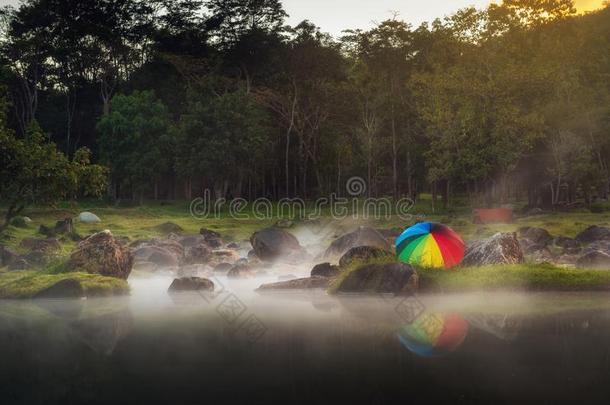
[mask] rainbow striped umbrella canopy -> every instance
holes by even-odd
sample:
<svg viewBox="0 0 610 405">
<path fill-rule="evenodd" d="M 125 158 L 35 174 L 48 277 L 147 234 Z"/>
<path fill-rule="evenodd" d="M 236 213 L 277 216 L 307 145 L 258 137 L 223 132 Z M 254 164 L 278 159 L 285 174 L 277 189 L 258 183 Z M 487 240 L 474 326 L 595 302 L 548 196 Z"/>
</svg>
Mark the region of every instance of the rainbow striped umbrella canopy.
<svg viewBox="0 0 610 405">
<path fill-rule="evenodd" d="M 401 262 L 432 268 L 444 268 L 448 269 L 458 265 L 462 260 L 464 256 L 465 244 L 459 235 L 450 228 L 442 224 L 427 222 L 421 222 L 405 230 L 396 240 L 396 250 L 398 258 Z"/>
</svg>

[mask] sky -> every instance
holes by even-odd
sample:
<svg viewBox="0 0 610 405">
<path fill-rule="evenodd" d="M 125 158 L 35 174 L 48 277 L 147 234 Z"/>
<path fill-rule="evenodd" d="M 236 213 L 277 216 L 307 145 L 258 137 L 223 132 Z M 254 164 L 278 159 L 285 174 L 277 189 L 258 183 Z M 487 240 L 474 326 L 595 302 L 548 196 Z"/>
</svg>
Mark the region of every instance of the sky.
<svg viewBox="0 0 610 405">
<path fill-rule="evenodd" d="M 480 8 L 487 6 L 491 0 L 282 0 L 286 11 L 291 15 L 287 22 L 294 26 L 305 19 L 312 21 L 324 31 L 336 36 L 341 36 L 341 30 L 355 28 L 368 29 L 375 24 L 391 17 L 396 11 L 400 18 L 416 26 L 425 21 L 431 21 L 438 17 L 442 17 L 451 14 L 462 7 L 473 6 Z M 576 0 L 575 2 L 579 11 L 588 11 L 600 7 L 603 0 Z M 18 4 L 20 0 L 0 0 L 0 5 Z"/>
<path fill-rule="evenodd" d="M 490 2 L 489 0 L 283 0 L 284 7 L 290 16 L 288 22 L 292 25 L 298 24 L 304 19 L 310 20 L 320 27 L 324 31 L 336 36 L 340 36 L 343 29 L 358 28 L 366 29 L 371 27 L 376 23 L 392 17 L 394 12 L 398 12 L 399 18 L 417 26 L 425 21 L 431 21 L 438 17 L 442 17 L 451 14 L 461 8 L 469 6 L 480 8 L 486 7 Z M 576 0 L 576 5 L 579 11 L 588 11 L 601 6 L 603 0 Z"/>
</svg>

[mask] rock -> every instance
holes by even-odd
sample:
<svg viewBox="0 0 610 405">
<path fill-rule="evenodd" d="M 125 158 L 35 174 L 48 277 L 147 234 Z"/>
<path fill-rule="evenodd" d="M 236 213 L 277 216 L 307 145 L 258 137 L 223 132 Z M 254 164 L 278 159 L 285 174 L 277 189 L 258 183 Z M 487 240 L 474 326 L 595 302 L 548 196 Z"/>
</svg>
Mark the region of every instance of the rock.
<svg viewBox="0 0 610 405">
<path fill-rule="evenodd" d="M 72 218 L 66 218 L 63 220 L 57 221 L 54 228 L 53 229 L 54 234 L 70 234 L 74 232 L 74 229 L 73 222 Z"/>
<path fill-rule="evenodd" d="M 604 252 L 600 251 L 592 251 L 585 254 L 576 261 L 576 267 L 580 268 L 593 269 L 601 269 L 610 270 L 610 255 Z"/>
<path fill-rule="evenodd" d="M 11 249 L 5 246 L 1 245 L 0 246 L 0 267 L 6 266 L 10 266 L 21 259 L 19 255 Z"/>
<path fill-rule="evenodd" d="M 221 235 L 217 232 L 205 228 L 201 228 L 200 231 L 200 235 L 203 237 L 206 244 L 212 248 L 217 248 L 221 247 L 223 243 L 222 240 Z"/>
<path fill-rule="evenodd" d="M 154 264 L 159 267 L 178 267 L 180 264 L 180 260 L 176 256 L 176 255 L 169 251 L 159 247 L 154 246 L 149 248 L 142 248 L 145 249 L 150 249 L 151 251 L 150 255 L 146 259 L 146 261 Z M 138 253 L 142 252 L 140 250 Z"/>
<path fill-rule="evenodd" d="M 316 265 L 311 271 L 311 277 L 317 276 L 324 277 L 334 277 L 336 276 L 341 272 L 338 266 L 331 265 L 330 263 L 322 263 Z"/>
<path fill-rule="evenodd" d="M 355 231 L 347 234 L 334 241 L 326 251 L 323 256 L 326 259 L 333 260 L 337 260 L 352 248 L 362 246 L 369 246 L 376 247 L 382 250 L 388 251 L 392 250 L 391 246 L 383 236 L 373 228 L 365 227 L 360 227 Z"/>
<path fill-rule="evenodd" d="M 577 255 L 569 254 L 566 253 L 561 255 L 555 259 L 555 264 L 570 265 L 575 265 L 579 258 Z"/>
<path fill-rule="evenodd" d="M 188 248 L 200 245 L 205 243 L 205 238 L 201 235 L 190 235 L 182 237 L 178 237 L 177 242 L 185 248 L 185 249 Z"/>
<path fill-rule="evenodd" d="M 8 270 L 11 271 L 26 270 L 30 268 L 31 268 L 31 266 L 29 262 L 26 259 L 19 257 L 17 259 L 12 262 L 8 265 Z"/>
<path fill-rule="evenodd" d="M 252 269 L 246 264 L 237 264 L 239 265 L 235 265 L 228 271 L 227 276 L 229 278 L 235 279 L 242 278 L 249 278 L 255 275 Z"/>
<path fill-rule="evenodd" d="M 182 264 L 185 256 L 185 249 L 178 241 L 170 239 L 151 239 L 153 240 L 140 242 L 134 250 L 134 257 L 137 262 L 148 262 L 153 263 L 158 267 L 176 267 Z"/>
<path fill-rule="evenodd" d="M 554 239 L 554 245 L 566 249 L 580 249 L 580 243 L 575 239 L 564 236 L 559 236 Z"/>
<path fill-rule="evenodd" d="M 41 239 L 28 237 L 23 239 L 20 244 L 20 247 L 34 251 L 41 251 L 47 253 L 52 253 L 61 250 L 61 245 L 56 238 L 51 238 Z"/>
<path fill-rule="evenodd" d="M 466 266 L 479 266 L 497 264 L 511 264 L 522 263 L 524 259 L 520 245 L 514 233 L 497 233 L 489 238 L 474 242 L 466 249 L 465 255 L 462 264 Z"/>
<path fill-rule="evenodd" d="M 115 239 L 110 231 L 106 230 L 93 235 L 80 242 L 68 261 L 67 266 L 70 270 L 77 271 L 83 271 L 94 274 L 100 274 L 106 276 L 127 279 L 132 269 L 134 260 L 134 256 L 128 248 L 122 245 Z"/>
<path fill-rule="evenodd" d="M 316 276 L 312 276 L 312 277 L 288 280 L 274 283 L 270 283 L 261 285 L 256 291 L 282 290 L 295 290 L 318 289 L 327 289 L 332 279 L 326 277 Z"/>
<path fill-rule="evenodd" d="M 186 248 L 185 252 L 184 263 L 189 264 L 206 264 L 209 260 L 211 255 L 211 251 L 205 244 L 202 244 Z"/>
<path fill-rule="evenodd" d="M 552 238 L 550 234 L 547 230 L 543 228 L 533 227 L 523 227 L 518 230 L 519 237 L 532 241 L 535 245 L 547 246 L 551 242 Z"/>
<path fill-rule="evenodd" d="M 218 264 L 213 268 L 214 273 L 215 272 L 227 272 L 232 269 L 234 265 L 229 263 L 223 262 Z"/>
<path fill-rule="evenodd" d="M 417 290 L 418 284 L 418 275 L 410 265 L 402 263 L 386 263 L 384 264 L 370 264 L 361 266 L 350 272 L 341 280 L 336 290 L 339 293 L 393 293 L 398 295 L 411 293 Z"/>
<path fill-rule="evenodd" d="M 531 254 L 548 248 L 546 244 L 539 244 L 532 241 L 528 239 L 520 239 L 519 242 L 522 251 L 526 254 Z"/>
<path fill-rule="evenodd" d="M 33 298 L 44 299 L 67 298 L 81 298 L 85 295 L 84 290 L 81 284 L 78 280 L 69 278 L 61 280 L 37 293 Z"/>
<path fill-rule="evenodd" d="M 393 258 L 394 255 L 390 252 L 376 247 L 370 246 L 359 246 L 350 249 L 343 255 L 339 261 L 339 265 L 341 268 L 345 268 L 355 261 L 361 261 L 365 263 L 372 260 L 383 258 Z"/>
<path fill-rule="evenodd" d="M 281 258 L 300 254 L 304 251 L 296 237 L 289 233 L 281 229 L 275 228 L 267 228 L 253 234 L 250 239 L 254 251 L 257 257 L 264 261 L 273 261 Z"/>
<path fill-rule="evenodd" d="M 87 223 L 97 223 L 101 222 L 101 219 L 96 215 L 90 212 L 82 212 L 78 215 L 78 219 L 80 222 Z"/>
<path fill-rule="evenodd" d="M 240 245 L 238 243 L 232 242 L 227 245 L 228 250 L 229 249 L 240 249 Z"/>
<path fill-rule="evenodd" d="M 201 228 L 200 231 L 200 235 L 202 235 L 206 240 L 209 239 L 220 239 L 221 237 L 220 233 L 217 232 L 206 228 Z"/>
<path fill-rule="evenodd" d="M 28 227 L 28 223 L 25 218 L 27 217 L 16 216 L 18 217 L 11 218 L 10 225 L 19 228 L 26 228 Z M 28 221 L 31 222 L 31 221 L 32 220 Z"/>
<path fill-rule="evenodd" d="M 545 247 L 540 249 L 532 252 L 531 254 L 527 256 L 527 260 L 530 262 L 539 264 L 544 263 L 555 263 L 556 261 L 553 255 L 549 249 Z"/>
<path fill-rule="evenodd" d="M 579 242 L 587 244 L 603 240 L 610 240 L 610 228 L 593 225 L 577 235 L 575 239 Z"/>
<path fill-rule="evenodd" d="M 155 230 L 165 235 L 172 233 L 176 233 L 177 234 L 182 232 L 183 230 L 180 226 L 174 223 L 170 222 L 165 222 L 154 227 Z"/>
<path fill-rule="evenodd" d="M 41 266 L 48 265 L 52 258 L 54 258 L 52 254 L 47 252 L 38 250 L 34 250 L 21 255 L 21 258 L 30 265 Z"/>
<path fill-rule="evenodd" d="M 235 264 L 240 258 L 239 253 L 233 250 L 225 249 L 220 249 L 211 251 L 210 261 L 215 264 L 217 263 L 226 262 Z"/>
<path fill-rule="evenodd" d="M 600 251 L 602 252 L 610 255 L 610 240 L 604 240 L 600 241 L 594 242 L 587 246 L 587 247 L 584 253 L 587 253 L 593 251 Z"/>
<path fill-rule="evenodd" d="M 187 277 L 181 278 L 174 279 L 167 292 L 193 291 L 214 291 L 215 284 L 210 280 L 205 278 L 195 277 Z"/>
</svg>

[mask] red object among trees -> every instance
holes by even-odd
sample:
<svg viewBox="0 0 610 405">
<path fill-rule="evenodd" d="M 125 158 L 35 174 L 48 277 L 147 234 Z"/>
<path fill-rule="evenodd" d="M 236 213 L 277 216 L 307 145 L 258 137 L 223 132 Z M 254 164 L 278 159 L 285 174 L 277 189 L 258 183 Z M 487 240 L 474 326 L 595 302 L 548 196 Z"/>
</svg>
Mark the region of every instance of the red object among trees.
<svg viewBox="0 0 610 405">
<path fill-rule="evenodd" d="M 514 214 L 513 209 L 509 208 L 495 208 L 493 209 L 474 209 L 474 215 L 473 222 L 480 224 L 490 223 L 505 222 L 512 222 Z"/>
</svg>

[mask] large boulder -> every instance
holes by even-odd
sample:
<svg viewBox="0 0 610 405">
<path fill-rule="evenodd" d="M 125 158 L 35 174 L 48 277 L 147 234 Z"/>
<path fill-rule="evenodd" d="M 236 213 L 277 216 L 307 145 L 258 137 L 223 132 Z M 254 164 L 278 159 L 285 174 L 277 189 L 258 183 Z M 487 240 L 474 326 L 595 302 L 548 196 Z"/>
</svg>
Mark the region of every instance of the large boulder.
<svg viewBox="0 0 610 405">
<path fill-rule="evenodd" d="M 533 227 L 523 227 L 518 230 L 519 238 L 523 239 L 527 239 L 536 245 L 540 245 L 545 247 L 551 242 L 553 238 L 547 230 L 543 228 Z"/>
<path fill-rule="evenodd" d="M 314 266 L 310 274 L 313 278 L 314 276 L 327 277 L 334 277 L 336 276 L 341 272 L 338 266 L 331 265 L 330 263 L 322 263 Z"/>
<path fill-rule="evenodd" d="M 167 292 L 195 291 L 214 291 L 215 285 L 211 280 L 205 278 L 195 277 L 186 277 L 174 279 Z"/>
<path fill-rule="evenodd" d="M 610 240 L 610 228 L 594 225 L 589 227 L 585 230 L 577 235 L 576 239 L 578 242 L 587 244 L 592 243 L 598 241 L 606 240 Z"/>
<path fill-rule="evenodd" d="M 295 279 L 273 283 L 263 284 L 256 290 L 261 291 L 284 290 L 296 290 L 319 289 L 327 289 L 332 279 L 326 277 L 318 276 L 314 276 L 306 278 Z"/>
<path fill-rule="evenodd" d="M 272 261 L 284 258 L 294 257 L 303 254 L 304 250 L 296 237 L 284 230 L 277 228 L 266 228 L 253 234 L 250 239 L 254 251 L 257 257 L 264 261 Z"/>
<path fill-rule="evenodd" d="M 79 243 L 76 249 L 71 255 L 67 264 L 68 268 L 74 271 L 80 271 L 123 279 L 127 279 L 132 269 L 134 257 L 131 251 L 116 240 L 110 231 L 106 230 L 90 236 Z"/>
<path fill-rule="evenodd" d="M 392 293 L 398 295 L 408 294 L 416 291 L 418 286 L 418 276 L 414 269 L 410 265 L 403 263 L 386 263 L 384 264 L 370 264 L 361 266 L 350 272 L 341 280 L 337 286 L 335 291 L 339 293 Z"/>
<path fill-rule="evenodd" d="M 579 258 L 576 262 L 576 267 L 580 268 L 595 269 L 601 269 L 610 270 L 610 254 L 600 251 L 590 251 Z"/>
<path fill-rule="evenodd" d="M 143 246 L 133 251 L 134 259 L 137 263 L 146 262 L 154 264 L 157 267 L 178 267 L 180 263 L 180 258 L 171 251 L 158 246 Z"/>
<path fill-rule="evenodd" d="M 333 242 L 325 252 L 323 256 L 325 259 L 333 261 L 337 260 L 352 248 L 363 246 L 369 246 L 378 248 L 387 251 L 391 251 L 392 247 L 384 237 L 384 236 L 374 229 L 369 227 L 359 227 L 358 229 L 341 237 Z"/>
<path fill-rule="evenodd" d="M 559 236 L 554 239 L 554 245 L 558 247 L 560 247 L 564 249 L 564 251 L 575 253 L 579 251 L 580 251 L 580 243 L 575 239 L 569 237 L 563 236 Z"/>
<path fill-rule="evenodd" d="M 498 264 L 511 264 L 522 263 L 524 259 L 523 253 L 515 233 L 497 233 L 489 238 L 473 242 L 467 247 L 462 264 L 466 266 L 478 266 Z"/>
<path fill-rule="evenodd" d="M 134 246 L 134 250 L 133 250 L 135 261 L 138 263 L 146 262 L 147 263 L 153 263 L 157 268 L 162 267 L 178 267 L 183 263 L 185 255 L 185 249 L 177 240 L 169 238 L 164 239 L 154 239 L 147 241 L 140 242 Z"/>
<path fill-rule="evenodd" d="M 378 259 L 385 258 L 393 258 L 394 255 L 390 252 L 373 246 L 359 246 L 350 249 L 343 255 L 339 261 L 339 265 L 341 268 L 345 268 L 354 262 L 360 261 L 364 263 Z"/>
<path fill-rule="evenodd" d="M 83 223 L 97 223 L 101 222 L 101 219 L 96 215 L 90 212 L 81 212 L 78 216 L 78 220 Z"/>
</svg>

